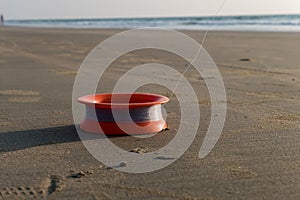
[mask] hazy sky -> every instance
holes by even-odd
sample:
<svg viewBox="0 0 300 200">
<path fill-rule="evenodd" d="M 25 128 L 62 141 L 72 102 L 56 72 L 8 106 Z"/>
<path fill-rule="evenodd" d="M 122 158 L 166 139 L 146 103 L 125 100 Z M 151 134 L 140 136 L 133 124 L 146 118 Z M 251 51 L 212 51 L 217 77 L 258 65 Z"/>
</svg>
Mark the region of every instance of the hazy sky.
<svg viewBox="0 0 300 200">
<path fill-rule="evenodd" d="M 110 17 L 141 17 L 164 16 L 192 16 L 215 15 L 223 0 L 0 0 L 0 12 L 4 14 L 7 19 L 25 19 L 48 18 L 65 18 Z M 225 3 L 219 15 L 253 14 L 300 14 L 300 0 L 225 0 Z"/>
</svg>

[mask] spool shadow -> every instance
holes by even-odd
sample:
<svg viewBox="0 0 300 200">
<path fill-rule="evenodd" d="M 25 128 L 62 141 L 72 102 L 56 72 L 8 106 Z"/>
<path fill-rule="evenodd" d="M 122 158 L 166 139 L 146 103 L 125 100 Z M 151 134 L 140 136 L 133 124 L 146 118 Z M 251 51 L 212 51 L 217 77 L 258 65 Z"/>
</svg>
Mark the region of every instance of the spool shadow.
<svg viewBox="0 0 300 200">
<path fill-rule="evenodd" d="M 7 152 L 20 150 L 35 147 L 47 145 L 56 144 L 75 142 L 85 140 L 89 140 L 104 139 L 111 138 L 130 137 L 130 135 L 107 135 L 105 136 L 100 134 L 96 134 L 84 132 L 85 136 L 81 139 L 77 133 L 75 125 L 67 125 L 69 126 L 54 127 L 39 129 L 29 130 L 10 132 L 6 132 L 0 133 L 0 152 Z"/>
<path fill-rule="evenodd" d="M 67 143 L 71 142 L 80 141 L 80 139 L 77 133 L 74 125 L 70 125 L 68 126 L 56 127 L 40 129 L 32 130 L 9 132 L 0 133 L 0 152 L 6 152 L 20 150 L 28 148 L 46 145 L 52 144 Z"/>
</svg>

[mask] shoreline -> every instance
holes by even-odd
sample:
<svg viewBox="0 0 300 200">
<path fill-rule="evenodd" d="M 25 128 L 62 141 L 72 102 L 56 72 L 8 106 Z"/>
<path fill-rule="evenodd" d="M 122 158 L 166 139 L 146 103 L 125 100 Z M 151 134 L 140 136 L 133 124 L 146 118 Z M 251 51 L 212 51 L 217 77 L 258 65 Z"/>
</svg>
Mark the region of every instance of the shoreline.
<svg viewBox="0 0 300 200">
<path fill-rule="evenodd" d="M 0 29 L 12 29 L 29 30 L 41 30 L 39 31 L 47 30 L 66 31 L 70 31 L 72 30 L 80 32 L 85 31 L 92 31 L 99 32 L 104 31 L 121 32 L 129 30 L 133 30 L 129 28 L 128 29 L 122 28 L 82 28 L 62 27 L 39 27 L 19 26 L 12 26 L 2 25 L 1 27 L 0 25 Z M 236 34 L 240 34 L 238 33 L 245 34 L 283 34 L 292 35 L 294 34 L 298 36 L 300 31 L 257 31 L 251 30 L 253 31 L 241 30 L 201 30 L 181 29 L 171 29 L 165 28 L 168 30 L 172 30 L 185 33 L 203 33 L 207 32 L 209 35 L 209 33 L 224 34 L 231 34 L 229 33 Z M 160 29 L 160 27 L 143 27 L 145 28 L 149 28 Z M 138 29 L 140 28 L 135 28 Z"/>
<path fill-rule="evenodd" d="M 142 28 L 147 28 L 160 29 L 160 28 L 164 29 L 173 30 L 181 32 L 223 32 L 242 33 L 248 33 L 246 32 L 253 33 L 292 33 L 299 34 L 300 32 L 300 30 L 293 30 L 295 31 L 287 30 L 286 31 L 284 30 L 280 31 L 276 30 L 210 30 L 190 29 L 175 29 L 160 27 L 144 27 Z M 68 30 L 118 30 L 122 31 L 134 29 L 141 29 L 139 28 L 92 28 L 86 27 L 88 28 L 82 27 L 54 27 L 48 26 L 50 27 L 44 26 L 46 27 L 40 26 L 27 26 L 7 25 L 2 25 L 0 27 L 13 28 L 20 28 L 27 29 L 25 28 L 32 29 L 49 29 Z"/>
</svg>

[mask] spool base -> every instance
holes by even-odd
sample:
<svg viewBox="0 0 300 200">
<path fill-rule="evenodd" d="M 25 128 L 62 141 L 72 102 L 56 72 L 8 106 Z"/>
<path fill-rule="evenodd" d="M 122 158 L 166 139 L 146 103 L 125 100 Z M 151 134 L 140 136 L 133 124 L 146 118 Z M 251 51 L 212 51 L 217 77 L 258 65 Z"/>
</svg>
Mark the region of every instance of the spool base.
<svg viewBox="0 0 300 200">
<path fill-rule="evenodd" d="M 110 135 L 127 135 L 127 133 L 120 129 L 118 125 L 114 122 L 100 122 L 86 119 L 80 124 L 80 128 L 84 131 L 91 133 L 103 134 Z M 158 121 L 142 122 L 136 123 L 137 126 L 138 124 L 138 128 L 133 128 L 131 124 L 132 123 L 120 122 L 125 129 L 126 130 L 130 130 L 130 134 L 137 134 L 135 135 L 142 134 L 150 134 L 159 132 L 167 128 L 168 127 L 166 122 L 163 119 Z M 101 128 L 100 130 L 99 126 L 100 124 Z"/>
</svg>

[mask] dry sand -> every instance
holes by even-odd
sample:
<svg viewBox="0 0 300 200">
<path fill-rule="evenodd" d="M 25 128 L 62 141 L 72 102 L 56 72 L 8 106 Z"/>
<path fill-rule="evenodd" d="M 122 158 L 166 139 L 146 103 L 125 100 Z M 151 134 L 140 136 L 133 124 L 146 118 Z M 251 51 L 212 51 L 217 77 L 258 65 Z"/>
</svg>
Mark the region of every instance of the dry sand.
<svg viewBox="0 0 300 200">
<path fill-rule="evenodd" d="M 0 27 L 0 161 L 0 199 L 29 199 L 33 198 L 64 199 L 300 199 L 300 57 L 300 33 L 214 32 L 210 32 L 204 45 L 220 69 L 225 83 L 228 99 L 228 113 L 223 133 L 213 151 L 203 159 L 198 159 L 198 152 L 208 126 L 210 115 L 210 100 L 203 79 L 192 68 L 185 74 L 197 93 L 201 110 L 201 121 L 196 139 L 188 151 L 174 163 L 165 169 L 145 174 L 128 174 L 107 168 L 86 151 L 78 137 L 72 121 L 71 98 L 73 82 L 78 68 L 85 57 L 97 44 L 120 30 L 102 30 L 40 29 Z M 145 50 L 140 52 L 133 52 L 118 59 L 106 72 L 98 87 L 98 92 L 110 92 L 116 80 L 131 67 L 142 63 L 159 62 L 169 65 L 181 72 L 185 70 L 187 63 L 180 58 L 165 52 L 156 52 L 152 50 Z M 173 96 L 167 106 L 170 130 L 148 139 L 125 137 L 110 138 L 112 142 L 129 151 L 141 148 L 150 151 L 160 148 L 170 141 L 176 132 L 180 118 L 178 103 Z M 171 92 L 161 87 L 154 87 L 150 85 L 139 89 L 143 92 L 152 92 L 170 96 Z M 189 31 L 185 33 L 198 41 L 202 41 L 203 33 Z"/>
</svg>

